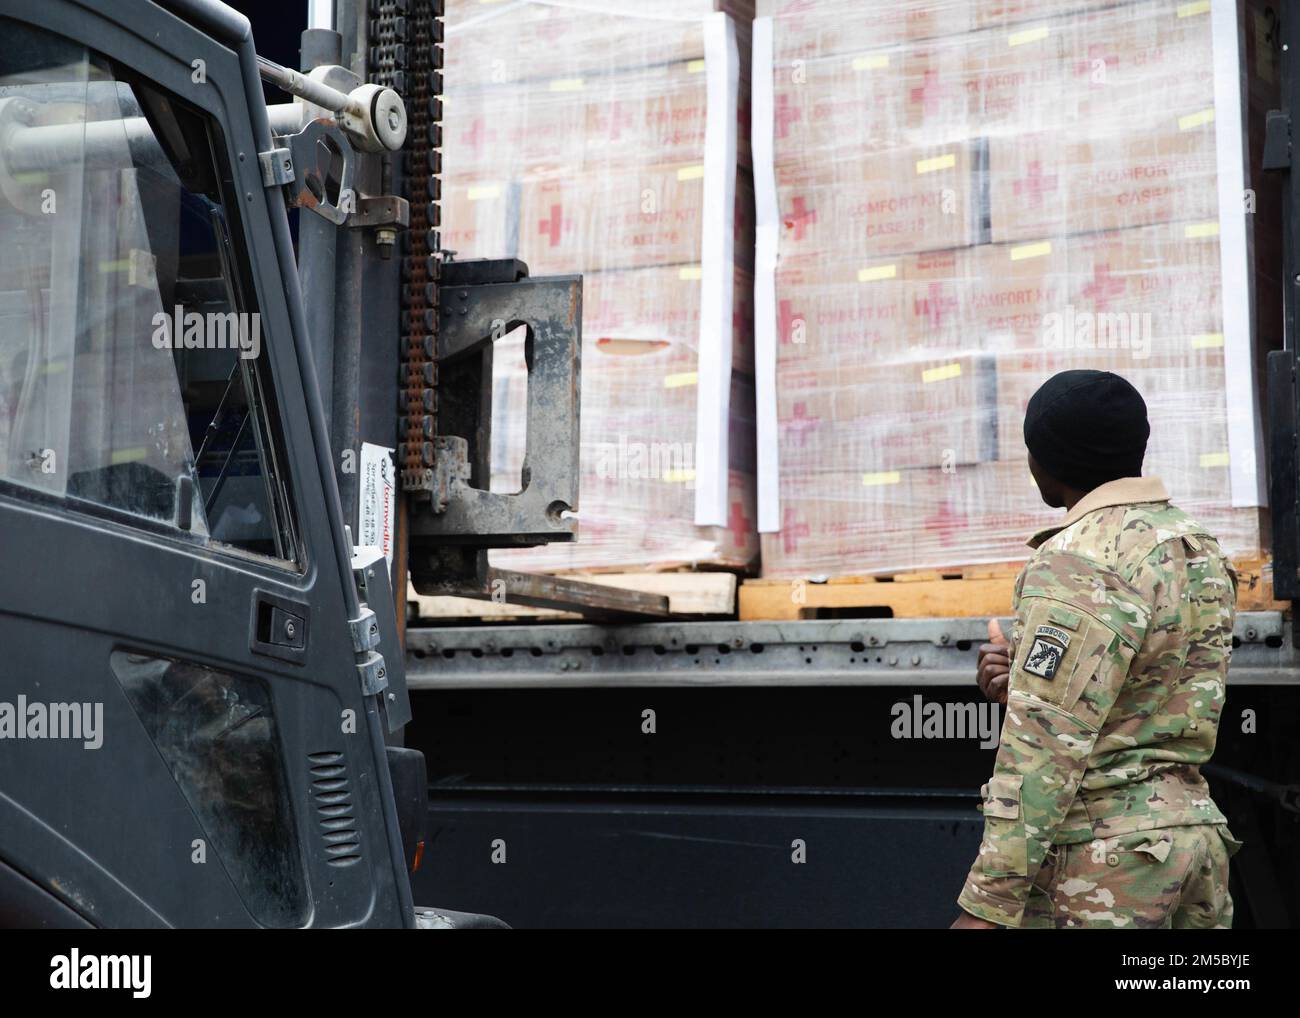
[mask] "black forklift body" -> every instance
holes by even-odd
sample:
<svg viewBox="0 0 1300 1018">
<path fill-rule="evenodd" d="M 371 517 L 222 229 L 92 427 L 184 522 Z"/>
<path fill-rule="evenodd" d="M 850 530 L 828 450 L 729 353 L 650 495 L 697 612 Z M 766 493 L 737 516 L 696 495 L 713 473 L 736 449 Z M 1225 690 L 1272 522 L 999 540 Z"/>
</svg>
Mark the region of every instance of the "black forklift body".
<svg viewBox="0 0 1300 1018">
<path fill-rule="evenodd" d="M 0 111 L 5 118 L 0 274 L 0 397 L 16 401 L 13 431 L 0 437 L 0 623 L 6 636 L 0 688 L 0 916 L 21 924 L 114 926 L 415 926 L 415 917 L 384 743 L 383 664 L 356 629 L 369 618 L 359 601 L 310 351 L 283 195 L 265 180 L 259 156 L 273 147 L 248 22 L 222 5 L 183 1 L 121 5 L 3 0 Z M 193 312 L 199 326 L 236 322 L 244 342 L 237 348 L 179 342 Z M 400 657 L 390 611 L 379 651 Z"/>
</svg>

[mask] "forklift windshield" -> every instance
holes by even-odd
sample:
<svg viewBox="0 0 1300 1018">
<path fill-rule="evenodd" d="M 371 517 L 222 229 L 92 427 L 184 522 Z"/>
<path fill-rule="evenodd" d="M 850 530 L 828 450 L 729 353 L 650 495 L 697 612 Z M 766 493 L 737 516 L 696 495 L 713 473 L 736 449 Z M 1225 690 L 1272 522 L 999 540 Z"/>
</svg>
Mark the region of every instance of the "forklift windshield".
<svg viewBox="0 0 1300 1018">
<path fill-rule="evenodd" d="M 264 406 L 267 399 L 260 318 L 238 273 L 209 120 L 76 44 L 12 21 L 3 27 L 9 41 L 0 60 L 0 229 L 8 241 L 0 250 L 0 479 L 93 509 L 290 562 L 298 558 Z"/>
</svg>

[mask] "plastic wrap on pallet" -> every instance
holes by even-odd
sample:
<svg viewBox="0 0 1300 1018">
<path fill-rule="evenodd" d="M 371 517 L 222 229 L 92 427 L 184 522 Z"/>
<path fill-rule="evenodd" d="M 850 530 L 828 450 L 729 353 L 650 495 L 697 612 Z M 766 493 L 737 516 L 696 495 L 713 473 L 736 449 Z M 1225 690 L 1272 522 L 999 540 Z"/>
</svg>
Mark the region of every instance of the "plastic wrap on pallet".
<svg viewBox="0 0 1300 1018">
<path fill-rule="evenodd" d="M 1144 472 L 1162 477 L 1176 502 L 1211 526 L 1231 552 L 1259 555 L 1263 496 L 1257 369 L 1255 320 L 1276 322 L 1268 279 L 1255 288 L 1257 251 L 1276 247 L 1251 214 L 1269 186 L 1258 174 L 1262 114 L 1276 88 L 1275 36 L 1265 9 L 1232 0 L 1042 0 L 998 3 L 958 0 L 761 0 L 755 25 L 754 150 L 757 206 L 756 361 L 763 572 L 774 577 L 897 572 L 1023 559 L 1028 535 L 1060 515 L 1042 504 L 1027 471 L 1021 424 L 1028 397 L 1053 372 L 1078 367 L 1109 369 L 1129 378 L 1147 398 L 1153 429 Z"/>
<path fill-rule="evenodd" d="M 556 571 L 709 565 L 744 567 L 757 555 L 753 387 L 748 375 L 732 375 L 727 489 L 728 523 L 721 527 L 698 527 L 692 519 L 697 470 L 695 445 L 698 378 L 690 315 L 678 323 L 667 323 L 637 339 L 622 329 L 588 331 L 584 338 L 579 542 L 492 552 L 492 563 L 514 569 Z M 522 419 L 526 381 L 521 332 L 498 341 L 494 377 L 493 491 L 519 491 L 523 461 L 522 437 L 506 421 Z M 631 289 L 672 294 L 671 270 L 646 269 L 632 272 L 586 276 L 588 295 L 614 294 Z M 683 297 L 699 289 L 682 287 Z"/>
<path fill-rule="evenodd" d="M 492 554 L 495 563 L 535 569 L 659 568 L 686 563 L 745 566 L 757 556 L 753 442 L 736 444 L 733 433 L 753 428 L 752 383 L 733 384 L 733 371 L 752 375 L 753 187 L 749 169 L 748 46 L 753 4 L 744 0 L 674 0 L 633 10 L 626 4 L 588 0 L 483 4 L 448 2 L 441 246 L 461 257 L 518 257 L 537 275 L 581 273 L 584 277 L 581 491 L 577 545 Z M 494 485 L 517 486 L 524 427 L 519 374 L 499 342 L 494 384 L 500 397 L 494 419 Z M 640 451 L 677 455 L 672 467 L 641 473 Z M 601 458 L 611 452 L 632 462 L 610 468 Z"/>
</svg>

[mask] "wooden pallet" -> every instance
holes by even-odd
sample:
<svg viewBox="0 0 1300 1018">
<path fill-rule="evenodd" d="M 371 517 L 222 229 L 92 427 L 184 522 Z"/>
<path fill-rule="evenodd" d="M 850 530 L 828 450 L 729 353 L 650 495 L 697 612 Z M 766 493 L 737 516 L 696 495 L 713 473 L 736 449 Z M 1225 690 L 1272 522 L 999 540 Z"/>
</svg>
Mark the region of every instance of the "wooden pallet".
<svg viewBox="0 0 1300 1018">
<path fill-rule="evenodd" d="M 571 577 L 591 583 L 668 596 L 671 617 L 710 616 L 731 616 L 735 610 L 738 580 L 735 574 L 726 572 L 610 573 L 575 574 Z M 408 592 L 408 604 L 415 605 L 420 619 L 444 621 L 450 619 L 533 622 L 582 620 L 582 613 L 457 597 L 418 595 L 413 589 Z"/>
<path fill-rule="evenodd" d="M 824 581 L 757 579 L 744 582 L 739 591 L 739 619 L 744 620 L 790 620 L 847 617 L 938 618 L 949 617 L 1005 617 L 1009 615 L 1019 563 L 965 568 L 942 572 L 918 572 L 881 576 L 835 577 Z M 1290 604 L 1273 600 L 1271 562 L 1253 558 L 1236 563 L 1239 577 L 1237 611 L 1284 610 Z"/>
</svg>

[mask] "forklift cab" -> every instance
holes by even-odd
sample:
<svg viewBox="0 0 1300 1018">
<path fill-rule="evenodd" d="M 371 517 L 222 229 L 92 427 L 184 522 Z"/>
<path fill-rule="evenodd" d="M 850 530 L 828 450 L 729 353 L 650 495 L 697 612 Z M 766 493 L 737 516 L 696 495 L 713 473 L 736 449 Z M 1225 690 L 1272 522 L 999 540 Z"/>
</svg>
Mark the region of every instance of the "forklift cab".
<svg viewBox="0 0 1300 1018">
<path fill-rule="evenodd" d="M 0 618 L 6 637 L 0 679 L 0 917 L 20 926 L 416 926 L 409 879 L 414 846 L 403 842 L 389 759 L 423 767 L 385 741 L 409 716 L 384 557 L 356 558 L 345 522 L 310 352 L 284 196 L 262 157 L 274 149 L 248 22 L 224 6 L 193 0 L 111 6 L 70 0 L 0 1 L 0 469 Z"/>
</svg>

